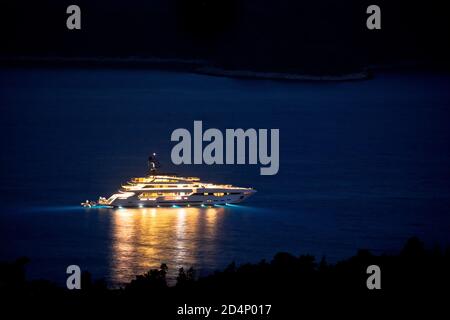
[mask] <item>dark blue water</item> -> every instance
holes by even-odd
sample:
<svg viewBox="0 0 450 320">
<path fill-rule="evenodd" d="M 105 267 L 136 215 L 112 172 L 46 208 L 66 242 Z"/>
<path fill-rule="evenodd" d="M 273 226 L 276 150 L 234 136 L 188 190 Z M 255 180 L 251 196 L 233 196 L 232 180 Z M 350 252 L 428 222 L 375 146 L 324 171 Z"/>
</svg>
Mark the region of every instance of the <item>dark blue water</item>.
<svg viewBox="0 0 450 320">
<path fill-rule="evenodd" d="M 173 275 L 177 267 L 193 265 L 203 274 L 224 266 L 233 260 L 240 263 L 270 258 L 277 252 L 308 253 L 334 261 L 354 254 L 358 248 L 367 248 L 377 253 L 398 251 L 409 236 L 417 235 L 428 244 L 450 245 L 450 75 L 420 72 L 379 74 L 370 81 L 335 83 L 298 83 L 263 81 L 247 81 L 172 72 L 124 70 L 95 70 L 5 69 L 0 71 L 0 135 L 1 139 L 0 228 L 0 260 L 9 260 L 21 256 L 30 256 L 29 276 L 64 281 L 66 266 L 75 263 L 114 284 L 129 280 L 134 275 L 166 261 Z M 199 175 L 203 180 L 254 187 L 260 192 L 241 206 L 206 209 L 84 210 L 77 205 L 82 201 L 110 195 L 128 178 L 144 174 L 148 154 L 154 151 L 158 153 L 166 169 L 188 175 Z M 202 120 L 205 128 L 280 128 L 280 172 L 274 176 L 259 176 L 259 166 L 174 166 L 170 164 L 170 133 L 177 128 L 192 128 L 194 120 Z"/>
</svg>

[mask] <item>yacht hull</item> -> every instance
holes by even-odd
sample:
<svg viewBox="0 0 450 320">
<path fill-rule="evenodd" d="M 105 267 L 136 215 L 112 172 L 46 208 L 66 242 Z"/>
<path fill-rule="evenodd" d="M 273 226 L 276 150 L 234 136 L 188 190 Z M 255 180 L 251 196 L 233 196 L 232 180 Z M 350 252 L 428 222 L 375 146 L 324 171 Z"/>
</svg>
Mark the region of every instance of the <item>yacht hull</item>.
<svg viewBox="0 0 450 320">
<path fill-rule="evenodd" d="M 164 197 L 153 199 L 142 200 L 137 196 L 128 197 L 127 199 L 117 199 L 107 205 L 117 208 L 132 208 L 155 207 L 193 206 L 206 206 L 221 205 L 241 203 L 257 192 L 253 190 L 234 195 L 226 195 L 222 197 L 210 196 L 192 196 L 178 197 L 181 199 L 172 199 Z"/>
</svg>

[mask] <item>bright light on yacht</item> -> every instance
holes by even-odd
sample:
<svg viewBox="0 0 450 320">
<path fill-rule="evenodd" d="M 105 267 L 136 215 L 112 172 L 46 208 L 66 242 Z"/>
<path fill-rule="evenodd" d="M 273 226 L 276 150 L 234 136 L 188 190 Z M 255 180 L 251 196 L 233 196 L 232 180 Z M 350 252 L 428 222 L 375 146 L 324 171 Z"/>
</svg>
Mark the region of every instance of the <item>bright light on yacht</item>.
<svg viewBox="0 0 450 320">
<path fill-rule="evenodd" d="M 190 206 L 199 206 L 203 207 L 207 206 L 222 205 L 242 202 L 257 191 L 251 188 L 236 187 L 228 184 L 217 184 L 202 182 L 198 177 L 182 177 L 172 174 L 159 172 L 159 163 L 156 159 L 156 155 L 154 153 L 148 160 L 149 169 L 148 174 L 144 177 L 133 178 L 121 187 L 119 191 L 108 198 L 100 197 L 98 201 L 86 201 L 81 204 L 86 207 L 98 206 L 100 205 L 120 208 L 127 207 L 167 207 Z"/>
</svg>

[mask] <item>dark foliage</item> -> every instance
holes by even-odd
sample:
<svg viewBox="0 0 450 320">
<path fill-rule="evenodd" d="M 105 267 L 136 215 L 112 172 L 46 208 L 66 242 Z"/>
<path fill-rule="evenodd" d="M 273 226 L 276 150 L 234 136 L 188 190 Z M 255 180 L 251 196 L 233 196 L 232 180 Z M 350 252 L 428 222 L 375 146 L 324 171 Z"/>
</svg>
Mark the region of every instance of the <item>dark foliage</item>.
<svg viewBox="0 0 450 320">
<path fill-rule="evenodd" d="M 355 256 L 335 264 L 328 264 L 323 258 L 318 264 L 313 256 L 307 255 L 295 256 L 288 253 L 277 253 L 271 262 L 263 261 L 256 264 L 246 264 L 238 266 L 233 262 L 222 271 L 218 271 L 208 276 L 196 279 L 194 269 L 180 269 L 176 285 L 168 287 L 166 279 L 168 267 L 164 264 L 158 269 L 153 269 L 143 275 L 139 275 L 122 289 L 108 289 L 103 281 L 93 282 L 89 274 L 85 273 L 82 278 L 82 290 L 68 290 L 46 281 L 26 281 L 24 268 L 28 260 L 20 259 L 15 262 L 0 264 L 0 290 L 7 300 L 9 306 L 18 305 L 20 311 L 39 310 L 48 314 L 56 314 L 59 309 L 73 310 L 75 314 L 86 312 L 90 310 L 115 316 L 130 315 L 146 310 L 146 315 L 167 318 L 177 318 L 176 308 L 185 304 L 194 305 L 211 305 L 219 307 L 225 303 L 242 304 L 273 304 L 272 319 L 284 318 L 289 315 L 314 313 L 322 315 L 333 315 L 360 316 L 362 307 L 373 316 L 396 310 L 405 314 L 434 306 L 432 310 L 437 311 L 439 304 L 448 298 L 450 257 L 449 250 L 443 252 L 439 249 L 427 250 L 417 238 L 411 238 L 399 255 L 386 255 L 376 256 L 365 250 L 360 250 Z M 374 264 L 381 268 L 381 290 L 368 290 L 366 284 L 367 277 L 366 268 Z"/>
</svg>

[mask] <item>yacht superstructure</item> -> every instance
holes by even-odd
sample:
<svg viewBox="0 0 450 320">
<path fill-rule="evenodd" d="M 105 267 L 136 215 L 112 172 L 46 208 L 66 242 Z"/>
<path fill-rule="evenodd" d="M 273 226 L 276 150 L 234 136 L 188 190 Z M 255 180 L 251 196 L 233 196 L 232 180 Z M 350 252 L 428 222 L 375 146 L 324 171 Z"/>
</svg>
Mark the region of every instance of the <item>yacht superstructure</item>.
<svg viewBox="0 0 450 320">
<path fill-rule="evenodd" d="M 256 189 L 237 187 L 231 185 L 202 182 L 198 177 L 182 177 L 172 174 L 159 172 L 159 165 L 154 153 L 149 159 L 149 171 L 147 176 L 141 177 L 133 178 L 121 187 L 118 192 L 107 198 L 100 197 L 98 202 L 87 201 L 82 203 L 83 206 L 88 207 L 99 205 L 122 208 L 129 207 L 149 207 L 202 206 L 221 205 L 238 203 L 243 201 L 255 193 Z"/>
</svg>

